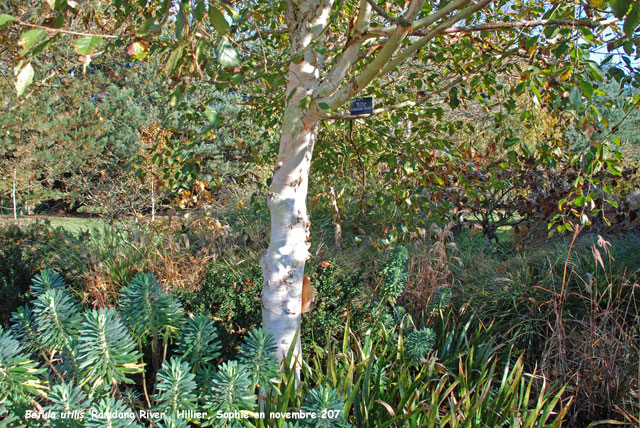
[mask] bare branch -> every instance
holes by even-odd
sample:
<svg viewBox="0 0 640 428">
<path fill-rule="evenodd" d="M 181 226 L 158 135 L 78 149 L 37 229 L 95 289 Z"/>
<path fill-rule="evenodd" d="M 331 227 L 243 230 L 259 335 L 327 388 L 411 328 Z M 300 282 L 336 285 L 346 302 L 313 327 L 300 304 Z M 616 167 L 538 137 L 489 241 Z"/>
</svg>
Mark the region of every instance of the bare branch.
<svg viewBox="0 0 640 428">
<path fill-rule="evenodd" d="M 398 26 L 396 31 L 386 40 L 375 59 L 365 67 L 363 71 L 335 93 L 327 98 L 322 99 L 331 108 L 335 108 L 343 104 L 350 98 L 364 88 L 378 75 L 383 67 L 391 58 L 411 29 L 411 26 L 408 27 Z M 408 21 L 413 21 L 420 11 L 425 0 L 418 0 L 410 3 L 409 7 L 402 17 Z M 316 102 L 321 100 L 316 98 Z"/>
<path fill-rule="evenodd" d="M 424 18 L 417 20 L 412 23 L 412 30 L 415 31 L 429 26 L 453 12 L 462 8 L 472 2 L 472 0 L 456 0 Z M 372 32 L 378 33 L 381 35 L 389 35 L 393 33 L 397 30 L 397 26 L 390 26 L 388 27 L 374 28 Z"/>
<path fill-rule="evenodd" d="M 437 35 L 442 33 L 447 28 L 464 19 L 488 5 L 493 0 L 482 0 L 479 2 L 466 8 L 459 12 L 451 18 L 443 22 L 430 31 L 423 37 L 409 46 L 395 58 L 387 63 L 385 67 L 381 70 L 380 74 L 384 74 L 391 71 L 404 62 L 412 55 L 421 49 L 432 39 Z"/>
<path fill-rule="evenodd" d="M 367 0 L 360 0 L 359 12 L 354 27 L 354 36 L 347 40 L 345 48 L 338 58 L 336 64 L 320 86 L 317 93 L 319 97 L 325 96 L 335 90 L 358 58 L 357 54 L 363 42 L 367 39 L 364 34 L 369 26 L 371 13 L 371 7 Z"/>
<path fill-rule="evenodd" d="M 112 39 L 119 39 L 123 36 L 104 34 L 99 34 L 80 32 L 55 28 L 48 27 L 34 24 L 22 21 L 15 21 L 17 25 L 45 30 L 49 32 L 81 36 L 92 36 L 105 38 Z"/>
<path fill-rule="evenodd" d="M 391 23 L 406 27 L 411 25 L 411 23 L 402 17 L 397 18 L 390 15 L 375 2 L 375 0 L 366 0 L 370 4 L 374 11 Z"/>
<path fill-rule="evenodd" d="M 485 69 L 489 64 L 495 60 L 507 58 L 518 53 L 520 49 L 514 48 L 500 55 L 493 56 L 474 67 L 473 70 L 465 71 L 465 75 L 456 78 L 445 84 L 444 80 L 436 84 L 437 90 L 423 95 L 418 101 L 408 100 L 403 102 L 374 109 L 373 114 L 359 115 L 352 115 L 347 113 L 331 115 L 324 117 L 324 119 L 331 120 L 352 120 L 358 118 L 366 118 L 402 108 L 418 106 L 441 94 L 446 93 L 450 89 L 468 79 L 472 75 Z"/>
<path fill-rule="evenodd" d="M 370 23 L 371 13 L 371 4 L 366 0 L 360 0 L 358 15 L 355 23 L 354 30 L 354 34 L 364 34 L 368 28 Z"/>
<path fill-rule="evenodd" d="M 562 19 L 531 20 L 482 24 L 474 26 L 470 26 L 450 27 L 443 30 L 442 34 L 461 33 L 466 33 L 507 29 L 535 27 L 540 26 L 550 26 L 554 25 L 596 28 L 609 25 L 619 21 L 619 19 L 616 18 L 602 21 Z"/>
<path fill-rule="evenodd" d="M 425 95 L 417 101 L 408 100 L 403 102 L 378 108 L 374 109 L 373 114 L 353 115 L 347 113 L 331 115 L 322 118 L 324 119 L 329 120 L 351 120 L 359 118 L 365 118 L 374 116 L 391 111 L 409 107 L 414 107 L 422 104 L 442 93 L 445 92 L 452 87 L 460 83 L 465 79 L 461 77 L 455 79 L 443 87 L 438 88 L 438 90 Z"/>
<path fill-rule="evenodd" d="M 257 31 L 252 35 L 237 41 L 235 41 L 239 44 L 246 42 L 256 40 L 254 39 L 262 38 L 262 36 L 277 34 L 287 34 L 288 30 L 286 29 L 276 29 L 272 30 L 267 30 Z"/>
</svg>

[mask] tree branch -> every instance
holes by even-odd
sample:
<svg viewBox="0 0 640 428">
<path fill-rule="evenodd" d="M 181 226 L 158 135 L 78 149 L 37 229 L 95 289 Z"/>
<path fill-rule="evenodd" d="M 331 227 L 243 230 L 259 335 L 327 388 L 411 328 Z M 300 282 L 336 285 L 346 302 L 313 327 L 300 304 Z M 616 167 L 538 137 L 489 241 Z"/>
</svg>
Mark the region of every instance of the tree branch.
<svg viewBox="0 0 640 428">
<path fill-rule="evenodd" d="M 409 32 L 412 26 L 406 27 L 398 26 L 396 31 L 386 40 L 375 59 L 365 67 L 363 71 L 352 79 L 349 83 L 341 88 L 332 95 L 325 98 L 316 99 L 316 101 L 323 101 L 327 103 L 331 109 L 336 108 L 343 104 L 355 94 L 367 86 L 380 72 L 383 66 L 389 61 Z M 420 11 L 425 0 L 414 0 L 409 6 L 403 17 L 406 21 L 413 21 Z M 458 0 L 456 3 L 469 0 Z"/>
<path fill-rule="evenodd" d="M 288 30 L 286 29 L 276 29 L 272 30 L 269 30 L 257 31 L 252 35 L 237 41 L 235 41 L 239 44 L 250 41 L 260 38 L 265 35 L 282 34 L 287 34 Z"/>
<path fill-rule="evenodd" d="M 346 43 L 345 48 L 338 58 L 336 64 L 328 75 L 321 84 L 317 92 L 318 96 L 322 97 L 329 94 L 334 91 L 353 65 L 358 60 L 358 52 L 363 43 L 366 39 L 365 32 L 369 26 L 371 13 L 371 7 L 367 0 L 360 0 L 359 12 L 354 27 L 354 36 L 349 38 Z"/>
<path fill-rule="evenodd" d="M 406 27 L 411 25 L 411 23 L 402 17 L 396 18 L 390 15 L 375 2 L 375 0 L 367 0 L 367 1 L 376 13 L 377 13 L 385 19 L 390 22 L 397 25 Z"/>
<path fill-rule="evenodd" d="M 407 107 L 414 107 L 424 103 L 437 95 L 441 94 L 457 84 L 461 83 L 464 79 L 460 77 L 455 79 L 443 87 L 438 88 L 438 90 L 427 94 L 417 101 L 409 100 L 403 102 L 374 109 L 373 113 L 369 114 L 353 115 L 346 113 L 327 116 L 322 118 L 328 120 L 351 120 L 359 118 L 365 118 L 370 117 L 391 111 Z"/>
<path fill-rule="evenodd" d="M 372 114 L 358 115 L 353 115 L 346 113 L 330 115 L 324 117 L 323 119 L 330 120 L 352 120 L 358 118 L 363 118 L 370 117 L 387 112 L 403 108 L 419 106 L 438 95 L 446 92 L 453 87 L 468 79 L 468 77 L 485 69 L 490 62 L 499 59 L 503 59 L 518 53 L 519 49 L 515 48 L 497 56 L 490 56 L 491 60 L 486 60 L 476 66 L 473 70 L 466 72 L 465 76 L 459 76 L 443 86 L 443 82 L 439 82 L 435 85 L 438 89 L 425 95 L 417 101 L 408 100 L 400 103 L 386 106 L 375 109 Z"/>
<path fill-rule="evenodd" d="M 453 12 L 462 8 L 473 1 L 471 0 L 456 0 L 433 13 L 425 18 L 419 19 L 412 23 L 412 30 L 418 30 L 429 26 Z M 388 27 L 384 27 L 372 29 L 377 33 L 388 36 L 397 30 L 397 26 L 390 26 Z"/>
<path fill-rule="evenodd" d="M 539 20 L 519 21 L 483 24 L 473 26 L 450 27 L 443 30 L 442 34 L 461 33 L 466 33 L 497 30 L 505 29 L 524 28 L 542 26 L 549 26 L 553 25 L 582 27 L 595 28 L 612 24 L 620 20 L 615 18 L 602 21 L 563 19 L 553 19 Z"/>
<path fill-rule="evenodd" d="M 53 28 L 34 24 L 23 21 L 16 21 L 15 23 L 18 25 L 28 27 L 40 29 L 50 32 L 54 33 L 58 33 L 88 37 L 92 36 L 113 39 L 120 39 L 122 36 L 103 34 L 99 34 L 79 32 L 68 30 Z"/>
<path fill-rule="evenodd" d="M 387 63 L 384 68 L 380 71 L 380 74 L 384 74 L 395 69 L 398 66 L 404 62 L 412 55 L 423 47 L 432 39 L 437 35 L 442 33 L 443 30 L 464 19 L 488 5 L 493 0 L 483 0 L 466 8 L 459 12 L 451 18 L 441 23 L 419 40 L 412 44 L 403 51 L 395 58 Z"/>
</svg>

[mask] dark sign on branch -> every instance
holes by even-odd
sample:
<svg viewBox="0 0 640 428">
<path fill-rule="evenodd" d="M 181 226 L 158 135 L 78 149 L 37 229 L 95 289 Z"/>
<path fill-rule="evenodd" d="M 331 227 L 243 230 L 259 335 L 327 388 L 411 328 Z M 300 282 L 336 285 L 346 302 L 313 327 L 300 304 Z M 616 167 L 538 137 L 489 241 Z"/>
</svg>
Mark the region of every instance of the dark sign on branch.
<svg viewBox="0 0 640 428">
<path fill-rule="evenodd" d="M 351 115 L 355 115 L 372 114 L 373 112 L 373 97 L 364 97 L 362 98 L 356 98 L 351 101 L 350 112 Z"/>
</svg>

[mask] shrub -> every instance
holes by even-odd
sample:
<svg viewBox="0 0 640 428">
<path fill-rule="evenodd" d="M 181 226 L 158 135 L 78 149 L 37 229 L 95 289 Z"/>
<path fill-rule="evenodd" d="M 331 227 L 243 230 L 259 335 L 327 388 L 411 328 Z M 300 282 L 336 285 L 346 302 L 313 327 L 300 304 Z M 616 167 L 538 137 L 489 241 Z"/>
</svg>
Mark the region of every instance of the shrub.
<svg viewBox="0 0 640 428">
<path fill-rule="evenodd" d="M 33 276 L 38 272 L 44 269 L 49 269 L 60 272 L 64 271 L 66 280 L 73 285 L 80 284 L 83 274 L 86 269 L 83 254 L 84 249 L 82 243 L 87 238 L 87 234 L 83 233 L 76 235 L 70 233 L 61 228 L 52 228 L 49 222 L 32 224 L 21 227 L 13 225 L 5 227 L 0 227 L 0 302 L 0 325 L 7 325 L 12 312 L 28 301 L 28 290 Z"/>
<path fill-rule="evenodd" d="M 188 311 L 207 313 L 224 329 L 221 333 L 221 338 L 225 343 L 236 344 L 243 334 L 261 325 L 262 320 L 261 316 L 260 293 L 263 281 L 257 253 L 244 254 L 240 263 L 234 263 L 235 258 L 228 257 L 225 262 L 217 262 L 210 265 L 199 289 L 195 291 L 183 290 L 176 290 Z M 364 328 L 364 322 L 370 323 L 373 306 L 373 297 L 364 290 L 364 272 L 342 264 L 335 259 L 322 261 L 316 266 L 309 264 L 308 275 L 317 292 L 315 309 L 302 317 L 303 348 L 309 347 L 313 342 L 324 343 L 327 331 L 341 334 L 340 327 L 344 322 L 346 315 L 350 314 L 355 329 Z M 227 357 L 232 355 L 234 346 L 229 346 L 223 351 Z"/>
<path fill-rule="evenodd" d="M 210 264 L 198 290 L 193 291 L 184 289 L 176 291 L 188 311 L 206 314 L 212 317 L 220 328 L 220 339 L 227 345 L 223 348 L 223 352 L 226 357 L 233 355 L 242 334 L 257 327 L 261 324 L 260 299 L 260 292 L 262 284 L 262 274 L 257 260 L 252 260 L 247 257 L 247 261 L 236 265 L 226 262 L 217 262 Z"/>
<path fill-rule="evenodd" d="M 353 328 L 357 331 L 364 329 L 371 323 L 375 294 L 368 292 L 365 274 L 361 268 L 354 268 L 350 265 L 342 264 L 336 259 L 321 262 L 310 275 L 310 279 L 317 292 L 316 299 L 316 307 L 308 313 L 303 315 L 302 326 L 303 348 L 309 348 L 314 343 L 322 345 L 326 345 L 326 334 L 330 332 L 335 335 L 341 335 L 346 316 L 349 315 Z"/>
</svg>

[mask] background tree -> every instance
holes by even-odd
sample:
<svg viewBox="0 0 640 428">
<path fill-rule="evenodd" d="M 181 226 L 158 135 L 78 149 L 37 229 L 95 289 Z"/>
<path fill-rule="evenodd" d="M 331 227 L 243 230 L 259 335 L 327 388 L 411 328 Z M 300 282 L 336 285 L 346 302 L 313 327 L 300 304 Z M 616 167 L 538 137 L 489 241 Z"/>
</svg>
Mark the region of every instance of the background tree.
<svg viewBox="0 0 640 428">
<path fill-rule="evenodd" d="M 1 87 L 5 102 L 3 116 L 0 159 L 2 175 L 0 191 L 4 198 L 9 195 L 9 172 L 16 168 L 18 172 L 18 194 L 33 208 L 61 210 L 72 213 L 84 205 L 99 210 L 123 195 L 117 186 L 126 174 L 128 160 L 136 151 L 139 128 L 160 115 L 159 100 L 152 95 L 157 89 L 148 79 L 151 74 L 148 67 L 135 65 L 126 57 L 121 57 L 119 62 L 116 58 L 90 66 L 84 75 L 80 66 L 58 67 L 49 69 L 52 74 L 41 89 L 23 100 L 18 100 L 7 68 Z M 114 196 L 113 200 L 106 195 Z"/>
</svg>

